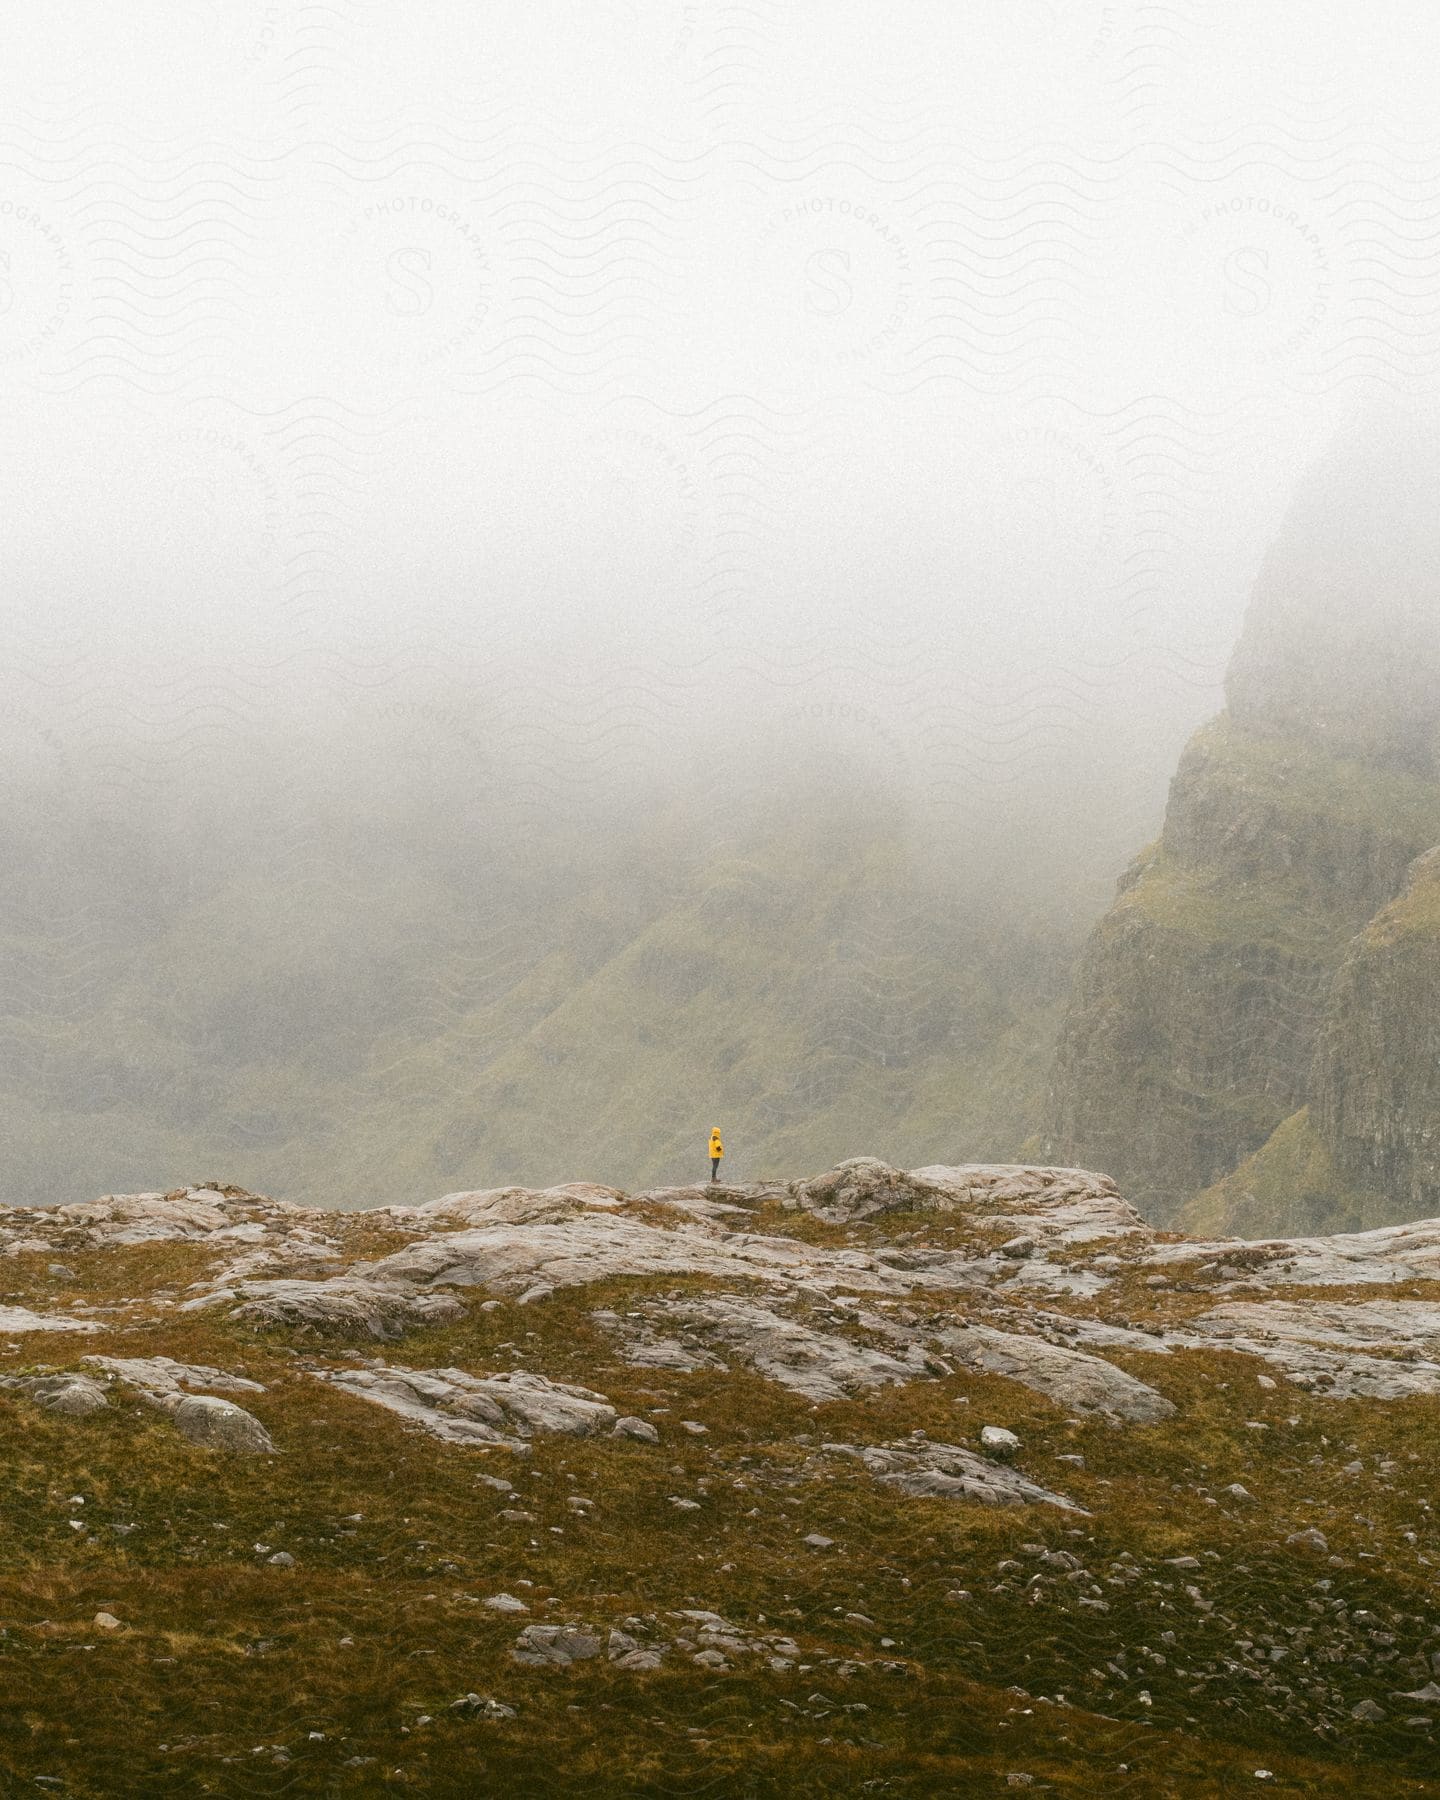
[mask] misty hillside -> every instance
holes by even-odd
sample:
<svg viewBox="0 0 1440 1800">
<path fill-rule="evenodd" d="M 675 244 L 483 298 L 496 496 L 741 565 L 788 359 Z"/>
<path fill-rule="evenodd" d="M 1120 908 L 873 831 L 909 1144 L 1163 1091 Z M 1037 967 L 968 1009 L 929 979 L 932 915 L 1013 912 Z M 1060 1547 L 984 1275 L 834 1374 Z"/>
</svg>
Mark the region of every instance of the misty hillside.
<svg viewBox="0 0 1440 1800">
<path fill-rule="evenodd" d="M 630 703 L 570 742 L 520 701 L 488 720 L 482 695 L 369 711 L 251 743 L 216 732 L 154 772 L 95 756 L 12 770 L 0 803 L 0 1145 L 12 1204 L 219 1177 L 315 1206 L 399 1204 L 448 1188 L 589 1178 L 630 1189 L 704 1174 L 707 1131 L 720 1125 L 737 1180 L 872 1149 L 899 1164 L 1032 1155 L 1113 1172 L 1149 1219 L 1248 1235 L 1362 1227 L 1440 1213 L 1440 950 L 1432 850 L 1440 841 L 1440 567 L 1431 512 L 1440 463 L 1432 438 L 1391 422 L 1359 428 L 1335 445 L 1302 485 L 1259 574 L 1227 681 L 1227 710 L 1196 733 L 1178 762 L 1159 838 L 1135 858 L 1094 932 L 1096 881 L 1113 879 L 1124 805 L 1066 807 L 1058 789 L 941 830 L 909 780 L 820 721 L 805 729 L 764 703 L 629 770 L 609 742 Z"/>
<path fill-rule="evenodd" d="M 69 1200 L 94 1190 L 223 1176 L 308 1204 L 347 1206 L 414 1200 L 444 1188 L 584 1176 L 630 1187 L 705 1173 L 704 1136 L 719 1123 L 736 1176 L 835 1158 L 867 1142 L 899 1160 L 1008 1155 L 1031 1129 L 1080 916 L 1063 888 L 1017 898 L 990 864 L 927 854 L 898 797 L 834 758 L 690 769 L 626 802 L 597 795 L 567 810 L 535 804 L 517 772 L 483 759 L 416 762 L 413 741 L 375 727 L 304 762 L 199 776 L 179 816 L 129 803 L 116 818 L 83 783 L 12 785 L 4 803 L 3 1197 L 11 1202 Z"/>
<path fill-rule="evenodd" d="M 1334 445 L 1302 486 L 1261 572 L 1227 681 L 1228 711 L 1197 734 L 1179 762 L 1160 839 L 1137 858 L 1079 962 L 1047 1102 L 1046 1153 L 1110 1169 L 1152 1218 L 1245 1235 L 1360 1228 L 1440 1211 L 1440 926 L 1433 847 L 1440 843 L 1440 550 L 1434 520 L 1440 453 L 1433 436 L 1389 422 L 1362 426 Z"/>
</svg>

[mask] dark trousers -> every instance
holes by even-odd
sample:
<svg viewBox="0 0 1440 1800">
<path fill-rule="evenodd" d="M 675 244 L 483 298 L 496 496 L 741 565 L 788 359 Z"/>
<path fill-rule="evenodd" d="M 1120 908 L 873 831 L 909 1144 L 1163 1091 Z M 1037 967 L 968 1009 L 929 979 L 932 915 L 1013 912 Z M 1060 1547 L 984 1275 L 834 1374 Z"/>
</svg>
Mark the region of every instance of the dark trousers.
<svg viewBox="0 0 1440 1800">
<path fill-rule="evenodd" d="M 718 1171 L 721 1158 L 716 1156 L 712 1156 L 711 1161 L 711 1181 L 714 1182 L 718 1180 Z"/>
</svg>

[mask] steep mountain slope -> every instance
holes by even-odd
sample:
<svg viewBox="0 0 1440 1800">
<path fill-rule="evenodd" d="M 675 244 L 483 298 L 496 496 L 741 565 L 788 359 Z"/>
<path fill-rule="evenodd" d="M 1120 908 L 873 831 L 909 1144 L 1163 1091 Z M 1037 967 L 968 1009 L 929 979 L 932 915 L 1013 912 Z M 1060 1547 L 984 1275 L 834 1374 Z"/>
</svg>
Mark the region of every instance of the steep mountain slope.
<svg viewBox="0 0 1440 1800">
<path fill-rule="evenodd" d="M 1391 1134 L 1420 1141 L 1435 1123 L 1428 1099 L 1398 1069 L 1419 1041 L 1359 1019 L 1362 961 L 1347 964 L 1355 934 L 1402 888 L 1411 860 L 1440 840 L 1440 547 L 1431 514 L 1440 474 L 1432 442 L 1387 431 L 1341 445 L 1310 479 L 1264 565 L 1227 682 L 1229 712 L 1198 735 L 1180 762 L 1159 843 L 1136 862 L 1081 958 L 1047 1099 L 1046 1154 L 1112 1167 L 1152 1218 L 1170 1218 L 1192 1196 L 1227 1177 L 1286 1124 L 1270 1162 L 1211 1192 L 1187 1221 L 1218 1220 L 1253 1230 L 1277 1229 L 1297 1218 L 1280 1171 L 1304 1165 L 1309 1198 L 1299 1213 L 1326 1221 L 1411 1215 L 1418 1191 L 1382 1143 Z M 1389 1085 L 1408 1122 L 1382 1117 L 1362 1097 L 1376 1081 Z M 1313 1066 L 1326 1020 L 1324 1066 Z"/>
<path fill-rule="evenodd" d="M 1440 1210 L 1440 851 L 1432 851 L 1416 863 L 1403 894 L 1376 917 L 1354 943 L 1339 973 L 1317 1048 L 1313 1085 L 1315 1121 L 1342 1174 L 1356 1189 L 1380 1189 L 1412 1217 Z"/>
<path fill-rule="evenodd" d="M 1440 1463 L 1440 1222 L 1306 1243 L 1194 1242 L 1153 1232 L 1103 1175 L 1053 1168 L 934 1166 L 908 1172 L 859 1158 L 809 1179 L 624 1193 L 588 1184 L 473 1192 L 362 1213 L 304 1211 L 228 1186 L 120 1196 L 55 1209 L 0 1209 L 0 1447 L 8 1477 L 0 1487 L 0 1783 L 88 1796 L 391 1792 L 621 1795 L 1062 1792 L 1419 1796 L 1432 1790 L 1440 1716 L 1434 1495 Z"/>
<path fill-rule="evenodd" d="M 1334 981 L 1320 1027 L 1309 1085 L 1311 1100 L 1233 1173 L 1185 1206 L 1180 1216 L 1187 1230 L 1288 1231 L 1359 1230 L 1395 1219 L 1425 1216 L 1440 1207 L 1440 851 L 1431 851 L 1416 862 L 1404 889 L 1353 941 Z"/>
</svg>

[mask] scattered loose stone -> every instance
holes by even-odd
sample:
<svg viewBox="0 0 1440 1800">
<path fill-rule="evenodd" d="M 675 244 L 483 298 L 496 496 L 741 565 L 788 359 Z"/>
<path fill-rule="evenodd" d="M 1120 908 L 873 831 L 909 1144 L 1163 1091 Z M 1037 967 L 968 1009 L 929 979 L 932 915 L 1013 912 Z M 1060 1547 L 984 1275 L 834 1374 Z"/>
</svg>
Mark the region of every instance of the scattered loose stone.
<svg viewBox="0 0 1440 1800">
<path fill-rule="evenodd" d="M 579 1627 L 567 1625 L 534 1624 L 524 1628 L 511 1651 L 512 1657 L 518 1662 L 532 1666 L 566 1667 L 575 1662 L 587 1660 L 600 1655 L 602 1646 L 598 1637 Z"/>
<path fill-rule="evenodd" d="M 493 1699 L 471 1692 L 451 1703 L 450 1710 L 462 1717 L 495 1721 L 516 1717 L 516 1709 Z"/>
</svg>

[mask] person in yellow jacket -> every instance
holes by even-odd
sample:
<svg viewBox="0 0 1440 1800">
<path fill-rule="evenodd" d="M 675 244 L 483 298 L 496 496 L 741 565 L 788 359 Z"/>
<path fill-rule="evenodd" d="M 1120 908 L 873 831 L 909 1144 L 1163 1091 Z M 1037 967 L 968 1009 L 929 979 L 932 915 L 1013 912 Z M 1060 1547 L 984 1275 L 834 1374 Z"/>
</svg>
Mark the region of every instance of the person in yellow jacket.
<svg viewBox="0 0 1440 1800">
<path fill-rule="evenodd" d="M 711 1163 L 711 1182 L 717 1181 L 720 1162 L 724 1155 L 723 1145 L 719 1129 L 712 1127 L 709 1139 L 709 1152 Z"/>
</svg>

